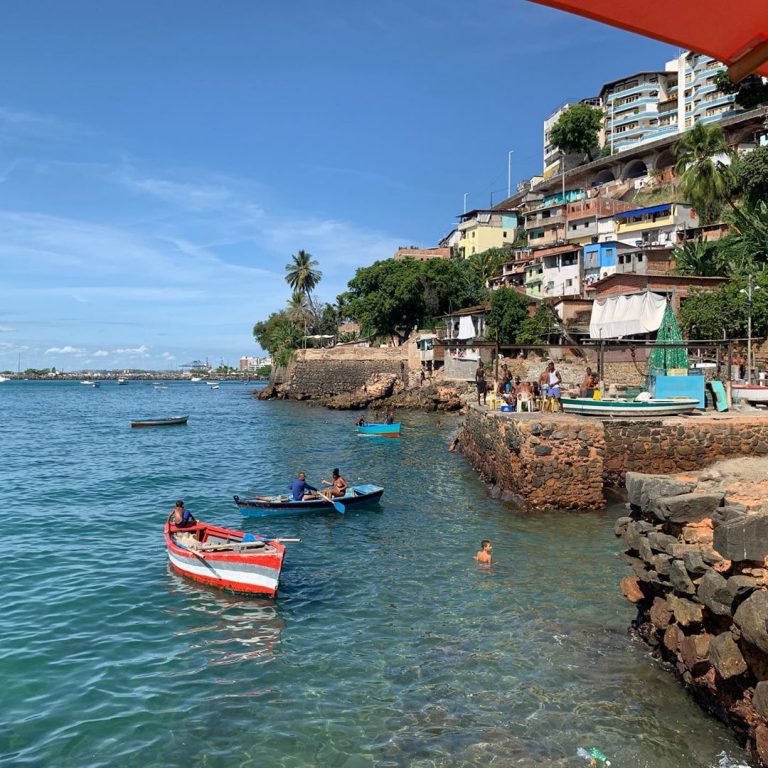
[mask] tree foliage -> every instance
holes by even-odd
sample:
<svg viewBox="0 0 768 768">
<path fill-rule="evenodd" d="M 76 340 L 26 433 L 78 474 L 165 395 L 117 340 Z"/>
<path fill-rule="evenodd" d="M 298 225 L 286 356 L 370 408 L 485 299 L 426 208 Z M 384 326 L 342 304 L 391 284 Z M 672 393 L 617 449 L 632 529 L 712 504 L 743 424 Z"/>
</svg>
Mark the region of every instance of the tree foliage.
<svg viewBox="0 0 768 768">
<path fill-rule="evenodd" d="M 722 130 L 719 126 L 697 123 L 693 128 L 683 133 L 674 146 L 676 161 L 675 170 L 680 179 L 680 189 L 686 201 L 693 205 L 704 223 L 710 223 L 719 220 L 725 202 L 731 202 L 734 189 L 733 175 L 730 166 L 717 157 L 731 155 Z"/>
<path fill-rule="evenodd" d="M 554 146 L 566 153 L 572 152 L 586 154 L 590 162 L 593 158 L 593 153 L 599 144 L 599 133 L 604 112 L 586 104 L 577 104 L 570 107 L 560 116 L 550 132 L 550 140 Z"/>
<path fill-rule="evenodd" d="M 675 274 L 691 276 L 725 276 L 728 272 L 728 265 L 723 257 L 723 253 L 717 242 L 705 241 L 701 237 L 685 241 L 681 247 L 676 247 L 673 252 L 675 263 Z"/>
<path fill-rule="evenodd" d="M 512 288 L 502 287 L 492 293 L 489 313 L 486 320 L 487 335 L 492 339 L 497 339 L 500 344 L 509 345 L 519 343 L 518 338 L 524 323 L 528 318 L 527 306 L 531 301 Z"/>
<path fill-rule="evenodd" d="M 484 285 L 501 270 L 503 264 L 510 259 L 510 253 L 508 249 L 502 248 L 491 248 L 484 251 L 473 254 L 468 259 L 470 267 L 476 274 L 482 285 Z"/>
<path fill-rule="evenodd" d="M 521 344 L 536 344 L 548 342 L 550 335 L 556 331 L 552 311 L 547 305 L 542 302 L 538 306 L 534 315 L 526 317 L 520 324 L 516 338 L 516 343 Z"/>
<path fill-rule="evenodd" d="M 744 202 L 751 209 L 756 208 L 761 201 L 768 200 L 768 146 L 761 146 L 740 157 L 734 165 L 734 172 L 735 180 Z"/>
<path fill-rule="evenodd" d="M 736 94 L 736 103 L 745 109 L 752 109 L 768 102 L 768 87 L 759 76 L 750 76 L 735 85 L 728 78 L 726 69 L 722 69 L 715 75 L 714 82 L 718 90 L 726 94 Z"/>
<path fill-rule="evenodd" d="M 340 297 L 344 303 L 346 315 L 360 322 L 363 336 L 397 336 L 402 342 L 414 327 L 431 325 L 438 316 L 476 304 L 481 300 L 483 294 L 481 281 L 466 261 L 433 259 L 424 262 L 408 258 L 401 260 L 388 259 L 376 262 L 370 266 L 358 269 L 348 284 L 348 291 Z"/>
<path fill-rule="evenodd" d="M 309 298 L 322 277 L 322 273 L 317 267 L 319 262 L 312 258 L 311 254 L 303 250 L 299 250 L 297 254 L 291 256 L 291 260 L 285 267 L 286 273 L 285 277 L 286 281 L 293 291 L 304 294 Z"/>
</svg>

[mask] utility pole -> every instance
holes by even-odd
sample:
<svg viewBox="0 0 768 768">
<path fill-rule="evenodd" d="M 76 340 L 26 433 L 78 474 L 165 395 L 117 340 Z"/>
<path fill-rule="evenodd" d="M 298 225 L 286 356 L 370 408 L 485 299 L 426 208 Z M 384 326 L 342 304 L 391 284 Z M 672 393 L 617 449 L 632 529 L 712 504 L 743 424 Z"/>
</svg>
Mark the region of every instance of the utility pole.
<svg viewBox="0 0 768 768">
<path fill-rule="evenodd" d="M 514 150 L 510 150 L 508 153 L 508 179 L 507 198 L 511 198 L 511 161 Z"/>
<path fill-rule="evenodd" d="M 469 193 L 465 192 L 463 196 L 464 203 L 463 206 L 463 212 L 466 213 L 467 209 L 467 197 Z"/>
</svg>

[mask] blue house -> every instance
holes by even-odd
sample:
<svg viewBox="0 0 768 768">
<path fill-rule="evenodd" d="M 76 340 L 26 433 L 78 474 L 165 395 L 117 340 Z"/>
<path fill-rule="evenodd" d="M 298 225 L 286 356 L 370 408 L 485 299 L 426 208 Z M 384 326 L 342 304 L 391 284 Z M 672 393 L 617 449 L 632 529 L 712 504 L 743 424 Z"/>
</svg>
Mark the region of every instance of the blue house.
<svg viewBox="0 0 768 768">
<path fill-rule="evenodd" d="M 627 245 L 614 240 L 608 242 L 585 244 L 583 248 L 584 284 L 588 285 L 617 272 L 617 255 L 631 248 Z"/>
</svg>

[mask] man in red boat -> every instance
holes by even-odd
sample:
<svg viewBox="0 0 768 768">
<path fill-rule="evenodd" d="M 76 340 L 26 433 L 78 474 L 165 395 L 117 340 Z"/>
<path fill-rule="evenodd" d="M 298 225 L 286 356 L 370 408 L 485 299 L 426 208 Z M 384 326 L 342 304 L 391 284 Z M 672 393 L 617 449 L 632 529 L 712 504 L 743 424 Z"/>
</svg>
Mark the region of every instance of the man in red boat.
<svg viewBox="0 0 768 768">
<path fill-rule="evenodd" d="M 185 509 L 184 500 L 177 500 L 171 514 L 171 522 L 178 528 L 185 528 L 193 526 L 197 524 L 197 521 L 189 510 Z"/>
<path fill-rule="evenodd" d="M 291 496 L 293 501 L 299 501 L 316 498 L 317 494 L 317 488 L 313 487 L 306 483 L 306 476 L 304 472 L 299 472 L 296 479 L 291 482 Z"/>
</svg>

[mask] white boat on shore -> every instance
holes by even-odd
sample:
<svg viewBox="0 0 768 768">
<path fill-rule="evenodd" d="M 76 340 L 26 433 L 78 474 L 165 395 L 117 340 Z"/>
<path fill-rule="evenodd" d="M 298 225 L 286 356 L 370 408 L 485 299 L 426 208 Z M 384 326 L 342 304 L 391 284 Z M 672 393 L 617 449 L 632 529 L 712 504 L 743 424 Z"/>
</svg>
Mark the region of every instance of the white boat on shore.
<svg viewBox="0 0 768 768">
<path fill-rule="evenodd" d="M 7 377 L 0 375 L 0 383 L 9 381 L 10 379 Z"/>
<path fill-rule="evenodd" d="M 731 382 L 731 395 L 733 400 L 741 400 L 751 403 L 764 404 L 768 404 L 768 386 L 762 385 L 741 383 Z"/>
<path fill-rule="evenodd" d="M 688 397 L 656 399 L 652 398 L 640 400 L 625 400 L 615 399 L 595 400 L 591 398 L 574 398 L 562 397 L 563 412 L 575 414 L 603 417 L 645 417 L 672 416 L 692 413 L 698 406 L 698 400 Z"/>
</svg>

